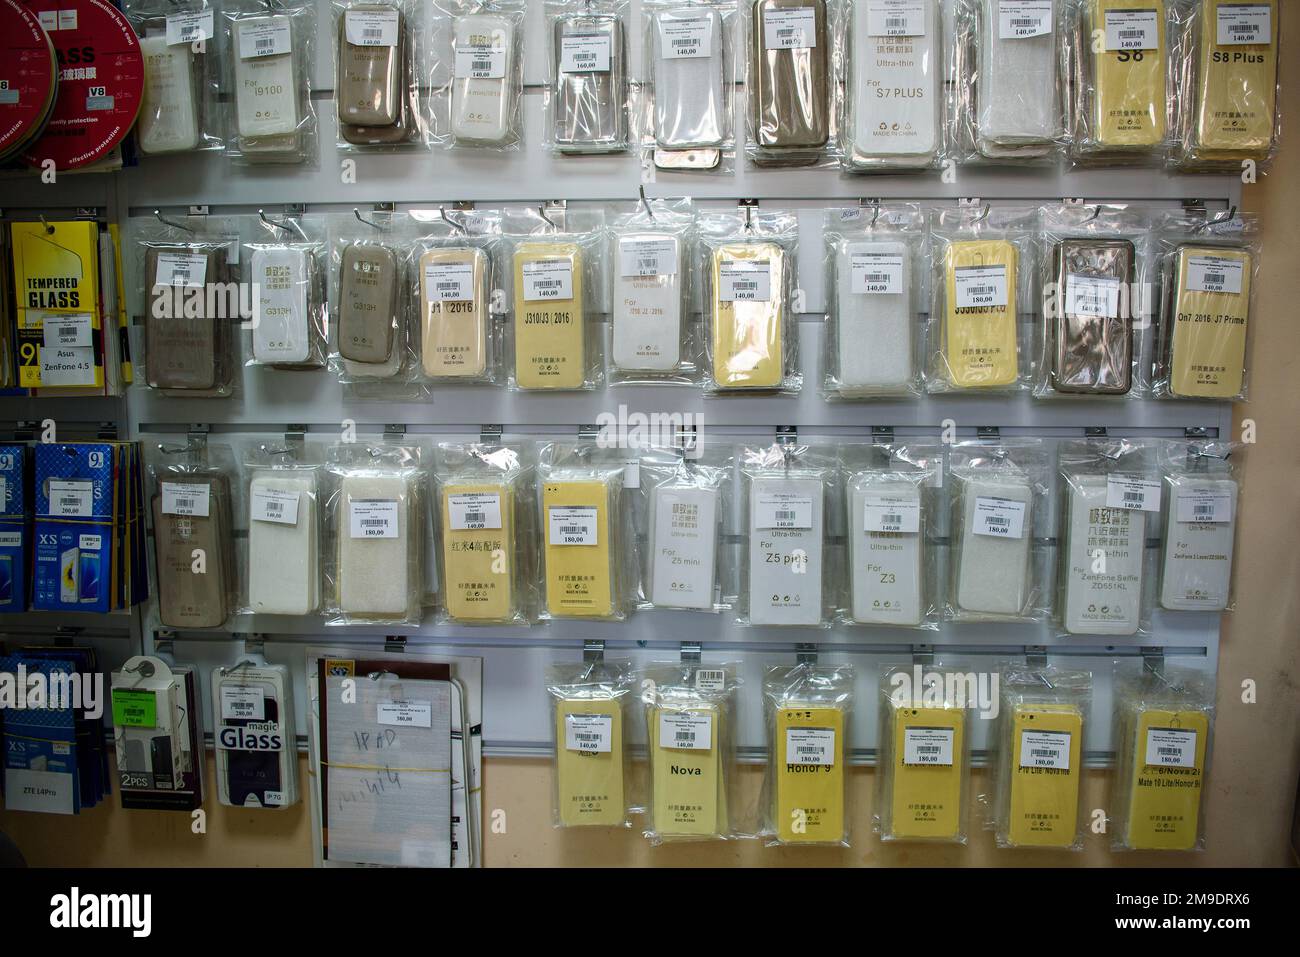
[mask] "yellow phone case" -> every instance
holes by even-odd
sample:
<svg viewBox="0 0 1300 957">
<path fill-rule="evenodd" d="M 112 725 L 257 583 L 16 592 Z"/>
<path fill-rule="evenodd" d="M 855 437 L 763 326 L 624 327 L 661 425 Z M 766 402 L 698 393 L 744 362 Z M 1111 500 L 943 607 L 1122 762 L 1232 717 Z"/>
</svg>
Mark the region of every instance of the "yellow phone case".
<svg viewBox="0 0 1300 957">
<path fill-rule="evenodd" d="M 1007 838 L 1015 846 L 1070 847 L 1076 839 L 1081 769 L 1083 716 L 1077 707 L 1067 704 L 1018 704 L 1012 712 L 1011 729 L 1010 803 Z M 1067 767 L 1059 767 L 1059 753 L 1066 754 Z M 1062 734 L 1068 736 L 1068 742 L 1061 741 Z M 1041 747 L 1046 738 L 1047 748 Z"/>
<path fill-rule="evenodd" d="M 964 709 L 943 707 L 896 707 L 893 712 L 892 745 L 892 789 L 891 804 L 892 838 L 903 839 L 953 840 L 961 836 L 963 816 L 961 802 L 966 761 Z M 951 736 L 951 763 L 919 763 L 908 760 L 908 737 L 918 735 Z"/>
<path fill-rule="evenodd" d="M 463 378 L 482 376 L 486 370 L 488 333 L 490 321 L 486 275 L 487 255 L 483 250 L 472 248 L 427 250 L 419 258 L 419 279 L 422 339 L 421 347 L 423 371 L 427 376 Z M 439 286 L 439 270 L 445 271 L 450 281 Z M 469 298 L 462 298 L 466 291 L 468 285 Z M 459 270 L 452 276 L 450 270 Z"/>
<path fill-rule="evenodd" d="M 785 320 L 783 300 L 785 253 L 779 244 L 767 242 L 736 242 L 723 245 L 714 250 L 711 257 L 712 285 L 712 335 L 713 377 L 718 389 L 776 389 L 782 384 L 784 368 L 783 324 Z M 758 263 L 768 262 L 769 299 L 765 301 L 725 301 L 722 297 L 722 272 L 727 263 Z"/>
<path fill-rule="evenodd" d="M 845 829 L 844 712 L 841 708 L 792 703 L 775 710 L 775 735 L 776 774 L 774 815 L 779 839 L 782 843 L 824 843 L 842 841 Z M 800 762 L 798 753 L 791 748 L 790 731 L 801 729 L 819 730 L 833 735 L 832 764 L 826 765 Z"/>
<path fill-rule="evenodd" d="M 995 387 L 1013 384 L 1018 377 L 1017 316 L 1017 285 L 1018 251 L 1013 244 L 1004 240 L 979 240 L 949 243 L 944 263 L 946 298 L 943 331 L 943 349 L 949 381 L 957 388 Z M 1005 267 L 1006 305 L 958 306 L 958 270 L 998 267 Z"/>
<path fill-rule="evenodd" d="M 552 616 L 608 618 L 614 610 L 610 531 L 610 485 L 603 480 L 547 481 L 543 487 L 543 523 L 547 610 Z M 595 542 L 591 544 L 562 544 L 552 540 L 551 509 L 566 507 L 587 507 L 595 510 Z"/>
<path fill-rule="evenodd" d="M 659 705 L 647 709 L 652 759 L 653 815 L 654 829 L 663 836 L 712 836 L 724 833 L 727 828 L 727 814 L 720 746 L 722 732 L 720 708 L 708 705 L 678 708 Z M 709 716 L 709 745 L 708 749 L 675 747 L 672 738 L 666 738 L 661 723 L 666 714 L 670 721 L 674 715 Z"/>
<path fill-rule="evenodd" d="M 557 700 L 555 712 L 557 795 L 560 821 L 563 826 L 617 826 L 625 823 L 625 803 L 623 717 L 621 703 L 615 700 L 595 700 L 582 698 Z M 569 716 L 609 716 L 609 751 L 573 749 L 569 746 Z"/>
<path fill-rule="evenodd" d="M 1202 0 L 1200 57 L 1196 102 L 1194 142 L 1199 159 L 1228 159 L 1265 155 L 1272 142 L 1275 124 L 1275 107 L 1277 78 L 1278 0 L 1250 0 L 1253 5 L 1269 7 L 1270 42 L 1259 44 L 1219 44 L 1217 29 L 1219 7 L 1241 5 L 1241 0 Z"/>
<path fill-rule="evenodd" d="M 573 242 L 522 242 L 515 252 L 513 273 L 514 295 L 515 381 L 521 389 L 571 390 L 582 388 L 586 379 L 586 336 L 584 310 L 583 265 L 582 250 Z M 525 295 L 524 268 L 527 263 L 563 260 L 571 265 L 572 297 L 567 299 L 528 300 Z"/>
<path fill-rule="evenodd" d="M 447 482 L 443 487 L 441 498 L 441 518 L 443 534 L 443 578 L 447 613 L 452 619 L 482 622 L 504 621 L 511 617 L 514 606 L 513 588 L 515 552 L 514 500 L 512 488 L 505 483 L 477 482 Z M 496 496 L 500 527 L 486 527 L 493 522 L 472 521 L 463 523 L 471 527 L 453 528 L 452 502 L 464 502 L 464 496 Z"/>
<path fill-rule="evenodd" d="M 1228 398 L 1240 394 L 1244 372 L 1252 263 L 1251 254 L 1244 250 L 1207 246 L 1184 246 L 1177 251 L 1173 278 L 1175 283 L 1171 299 L 1168 359 L 1171 392 L 1178 396 L 1198 398 Z M 1241 291 L 1236 293 L 1225 291 L 1212 292 L 1188 289 L 1191 261 L 1199 257 L 1210 257 L 1241 264 Z"/>
<path fill-rule="evenodd" d="M 1158 49 L 1137 50 L 1102 50 L 1094 53 L 1094 111 L 1095 138 L 1103 148 L 1135 148 L 1155 146 L 1164 140 L 1166 133 L 1166 13 L 1164 0 L 1092 0 L 1092 29 L 1105 32 L 1107 11 L 1155 10 Z"/>
<path fill-rule="evenodd" d="M 1206 748 L 1209 728 L 1208 716 L 1202 711 L 1175 711 L 1160 709 L 1145 709 L 1137 713 L 1132 743 L 1133 751 L 1127 822 L 1127 845 L 1135 849 L 1187 850 L 1195 846 L 1199 828 L 1200 803 L 1204 777 Z M 1160 750 L 1158 734 L 1171 731 L 1177 734 L 1195 734 L 1193 765 L 1189 767 L 1147 764 L 1149 748 Z M 1158 739 L 1148 740 L 1153 731 Z"/>
</svg>

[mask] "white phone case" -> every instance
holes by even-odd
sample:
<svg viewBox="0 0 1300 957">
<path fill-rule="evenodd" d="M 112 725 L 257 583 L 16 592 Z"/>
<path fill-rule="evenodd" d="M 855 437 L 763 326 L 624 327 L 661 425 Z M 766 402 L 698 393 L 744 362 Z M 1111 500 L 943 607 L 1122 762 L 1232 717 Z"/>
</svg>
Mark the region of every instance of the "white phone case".
<svg viewBox="0 0 1300 957">
<path fill-rule="evenodd" d="M 303 363 L 310 357 L 309 294 L 312 278 L 307 252 L 301 249 L 282 247 L 254 249 L 250 258 L 251 279 L 258 287 L 258 309 L 252 334 L 253 359 L 263 363 Z"/>
<path fill-rule="evenodd" d="M 1078 477 L 1066 490 L 1065 590 L 1062 617 L 1065 629 L 1072 634 L 1129 635 L 1135 634 L 1140 625 L 1143 560 L 1145 548 L 1146 512 L 1107 506 L 1107 480 L 1105 476 Z"/>
<path fill-rule="evenodd" d="M 727 135 L 724 83 L 724 40 L 720 12 L 703 7 L 682 7 L 652 13 L 652 23 L 655 139 L 658 147 L 671 150 L 719 147 Z M 694 55 L 681 55 L 683 44 L 687 45 Z"/>
<path fill-rule="evenodd" d="M 680 239 L 675 235 L 650 231 L 620 234 L 617 242 L 611 323 L 611 357 L 614 365 L 618 370 L 664 372 L 677 368 L 681 361 L 682 317 L 681 310 L 682 252 Z M 660 264 L 671 263 L 672 273 L 659 272 L 654 275 L 639 275 L 636 266 L 639 248 L 659 250 L 654 257 Z"/>
<path fill-rule="evenodd" d="M 1020 38 L 1002 38 L 999 0 L 982 0 L 982 18 L 980 67 L 976 76 L 977 124 L 980 137 L 1002 145 L 1032 144 L 1054 139 L 1062 133 L 1063 120 L 1056 78 L 1058 23 L 1054 15 L 1051 32 Z"/>
<path fill-rule="evenodd" d="M 198 145 L 198 105 L 196 101 L 193 54 L 188 43 L 168 45 L 165 34 L 141 37 L 140 44 L 145 63 L 145 78 L 144 95 L 136 128 L 138 145 L 143 153 L 153 154 L 191 150 Z"/>
<path fill-rule="evenodd" d="M 307 615 L 316 610 L 320 602 L 320 575 L 316 504 L 316 481 L 309 477 L 286 472 L 282 474 L 262 474 L 251 480 L 249 489 L 250 503 L 261 493 L 274 492 L 297 495 L 296 521 L 292 523 L 262 520 L 250 515 L 248 545 L 249 602 L 252 612 L 262 614 Z"/>
<path fill-rule="evenodd" d="M 290 46 L 286 52 L 258 53 L 264 49 L 281 51 L 280 38 L 291 37 L 290 18 L 284 14 L 240 19 L 234 22 L 234 48 L 231 52 L 235 62 L 236 106 L 238 134 L 241 138 L 287 136 L 297 131 L 299 121 L 294 49 Z M 264 47 L 254 39 L 268 35 L 268 31 L 275 31 L 274 40 Z"/>
<path fill-rule="evenodd" d="M 855 0 L 852 10 L 851 32 L 854 39 L 850 59 L 851 131 L 854 153 L 861 158 L 879 157 L 906 165 L 906 157 L 912 157 L 916 166 L 930 163 L 938 145 L 940 95 L 938 54 L 941 25 L 935 0 L 916 0 L 908 5 L 922 7 L 923 33 L 904 36 L 871 35 L 890 10 L 889 0 Z"/>
<path fill-rule="evenodd" d="M 921 501 L 921 490 L 911 481 L 883 477 L 860 481 L 850 492 L 849 521 L 852 618 L 860 623 L 916 626 L 922 621 L 922 537 L 919 524 Z M 900 525 L 910 530 L 888 531 L 868 528 L 868 513 L 877 514 L 879 509 L 888 509 L 887 518 L 900 517 Z M 918 523 L 916 531 L 911 531 L 905 516 L 914 515 Z"/>
<path fill-rule="evenodd" d="M 719 492 L 716 488 L 702 488 L 697 486 L 661 485 L 654 489 L 650 548 L 652 556 L 650 600 L 657 607 L 712 610 L 714 600 Z"/>
<path fill-rule="evenodd" d="M 406 537 L 411 532 L 408 511 L 410 490 L 405 479 L 398 476 L 351 475 L 343 477 L 340 490 L 342 512 L 339 531 L 338 586 L 340 608 L 344 613 L 361 614 L 402 615 L 407 611 L 410 591 L 410 560 Z M 397 536 L 377 538 L 353 537 L 351 507 L 358 501 L 394 502 L 397 518 Z"/>
<path fill-rule="evenodd" d="M 1011 616 L 1019 615 L 1024 607 L 1030 586 L 1030 548 L 1032 532 L 1032 491 L 1028 483 L 1008 478 L 1000 480 L 968 480 L 963 493 L 962 528 L 956 600 L 960 611 L 969 613 Z M 1021 534 L 1017 537 L 996 537 L 974 532 L 981 499 L 1003 500 L 1023 507 Z"/>
<path fill-rule="evenodd" d="M 911 261 L 908 247 L 902 242 L 853 242 L 842 244 L 836 258 L 839 382 L 843 392 L 904 390 L 913 376 Z M 871 291 L 862 292 L 863 280 L 884 280 L 865 283 Z"/>
<path fill-rule="evenodd" d="M 824 528 L 822 480 L 815 478 L 757 477 L 751 480 L 749 527 L 749 620 L 754 625 L 819 625 L 822 617 L 823 542 Z M 773 528 L 774 517 L 794 524 Z M 794 513 L 790 519 L 779 513 Z"/>
<path fill-rule="evenodd" d="M 1236 481 L 1229 478 L 1214 479 L 1186 477 L 1167 485 L 1167 516 L 1162 553 L 1161 604 L 1166 609 L 1215 611 L 1225 609 L 1228 603 L 1233 556 L 1238 488 Z"/>
<path fill-rule="evenodd" d="M 510 136 L 513 90 L 514 24 L 507 18 L 486 13 L 456 17 L 454 24 L 454 42 L 457 53 L 456 76 L 452 85 L 451 123 L 453 137 L 488 144 L 500 143 Z M 474 75 L 490 72 L 490 76 Z"/>
</svg>

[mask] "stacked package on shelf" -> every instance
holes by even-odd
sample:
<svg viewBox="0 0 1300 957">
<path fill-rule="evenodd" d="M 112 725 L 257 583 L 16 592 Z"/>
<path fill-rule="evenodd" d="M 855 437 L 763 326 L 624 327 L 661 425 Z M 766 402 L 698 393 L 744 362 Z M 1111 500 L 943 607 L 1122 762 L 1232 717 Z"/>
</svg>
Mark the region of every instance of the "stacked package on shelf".
<svg viewBox="0 0 1300 957">
<path fill-rule="evenodd" d="M 0 612 L 22 612 L 28 609 L 30 544 L 32 540 L 32 506 L 28 448 L 21 444 L 0 445 Z"/>
<path fill-rule="evenodd" d="M 115 755 L 123 809 L 192 810 L 202 805 L 204 799 L 202 726 L 196 674 L 192 666 L 172 665 L 154 656 L 135 656 L 111 674 L 111 698 Z"/>
</svg>

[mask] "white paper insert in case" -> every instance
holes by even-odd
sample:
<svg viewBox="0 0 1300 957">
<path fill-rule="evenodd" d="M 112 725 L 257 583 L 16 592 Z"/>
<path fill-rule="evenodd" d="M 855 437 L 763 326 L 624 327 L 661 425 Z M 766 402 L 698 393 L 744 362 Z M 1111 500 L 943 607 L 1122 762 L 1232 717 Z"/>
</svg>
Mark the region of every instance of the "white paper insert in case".
<svg viewBox="0 0 1300 957">
<path fill-rule="evenodd" d="M 593 506 L 551 506 L 548 511 L 548 542 L 552 545 L 594 546 L 598 544 L 598 525 L 597 508 Z"/>
<path fill-rule="evenodd" d="M 524 299 L 528 301 L 569 300 L 573 298 L 573 262 L 566 258 L 532 260 L 522 264 L 522 272 L 524 287 Z"/>
<path fill-rule="evenodd" d="M 659 718 L 659 745 L 663 748 L 687 750 L 710 750 L 712 746 L 712 716 L 706 713 L 686 712 L 661 710 Z"/>
<path fill-rule="evenodd" d="M 831 767 L 835 762 L 835 730 L 831 728 L 788 728 L 786 732 L 786 759 L 789 764 L 813 765 Z"/>
<path fill-rule="evenodd" d="M 1150 766 L 1195 767 L 1197 741 L 1197 731 L 1169 728 L 1150 728 L 1147 732 L 1145 751 L 1145 764 Z"/>
<path fill-rule="evenodd" d="M 395 500 L 365 499 L 355 499 L 350 502 L 350 537 L 355 539 L 378 538 L 399 538 L 398 504 Z"/>
<path fill-rule="evenodd" d="M 1020 763 L 1021 768 L 1046 768 L 1060 770 L 1069 770 L 1071 735 L 1067 732 L 1021 730 Z"/>
<path fill-rule="evenodd" d="M 611 715 L 597 714 L 566 714 L 565 719 L 565 744 L 566 750 L 590 753 L 610 753 L 612 749 L 612 730 L 613 720 Z"/>
<path fill-rule="evenodd" d="M 208 517 L 210 506 L 210 487 L 204 484 L 162 482 L 161 487 L 161 502 L 163 514 L 182 516 Z"/>
<path fill-rule="evenodd" d="M 567 35 L 561 38 L 561 55 L 560 72 L 565 73 L 597 72 L 604 73 L 610 71 L 611 61 L 611 38 L 608 34 Z"/>
<path fill-rule="evenodd" d="M 954 747 L 955 733 L 953 729 L 946 728 L 909 727 L 904 729 L 904 743 L 903 764 L 908 765 L 939 766 L 951 766 L 954 761 Z"/>
<path fill-rule="evenodd" d="M 925 32 L 925 17 L 924 4 L 919 0 L 868 0 L 868 35 L 874 37 L 890 37 L 923 36 Z"/>
<path fill-rule="evenodd" d="M 1189 291 L 1220 292 L 1239 295 L 1242 291 L 1244 264 L 1241 260 L 1212 256 L 1193 256 L 1188 259 L 1186 278 L 1186 287 Z"/>
<path fill-rule="evenodd" d="M 720 301 L 771 301 L 771 274 L 770 265 L 767 260 L 732 260 L 721 263 L 719 270 L 720 286 L 719 295 Z"/>
<path fill-rule="evenodd" d="M 1154 50 L 1158 48 L 1158 38 L 1157 11 L 1153 8 L 1147 9 L 1115 9 L 1105 11 L 1105 50 L 1110 51 L 1127 51 Z"/>
<path fill-rule="evenodd" d="M 426 265 L 424 274 L 426 295 L 430 301 L 472 301 L 474 297 L 474 267 L 472 263 L 431 263 Z"/>
<path fill-rule="evenodd" d="M 501 499 L 499 493 L 456 493 L 448 496 L 448 506 L 451 528 L 457 530 L 501 529 L 502 525 L 501 514 Z"/>
<path fill-rule="evenodd" d="M 993 497 L 976 497 L 973 534 L 1008 539 L 1021 539 L 1024 533 L 1025 503 L 1009 499 Z"/>
<path fill-rule="evenodd" d="M 1006 306 L 1008 302 L 1007 270 L 1004 264 L 985 266 L 958 267 L 954 274 L 957 308 L 975 308 L 980 309 Z"/>
</svg>

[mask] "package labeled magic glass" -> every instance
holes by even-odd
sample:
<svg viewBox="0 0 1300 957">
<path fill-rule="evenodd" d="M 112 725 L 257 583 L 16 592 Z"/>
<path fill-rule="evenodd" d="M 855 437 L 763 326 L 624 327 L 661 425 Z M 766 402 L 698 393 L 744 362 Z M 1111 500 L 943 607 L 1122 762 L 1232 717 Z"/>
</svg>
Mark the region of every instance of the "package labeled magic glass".
<svg viewBox="0 0 1300 957">
<path fill-rule="evenodd" d="M 1266 167 L 1275 152 L 1280 129 L 1278 107 L 1278 47 L 1281 4 L 1276 0 L 1245 3 L 1234 0 L 1177 0 L 1169 5 L 1173 19 L 1171 29 L 1177 91 L 1174 101 L 1176 141 L 1172 157 L 1174 165 L 1185 171 L 1239 172 L 1247 162 Z"/>
<path fill-rule="evenodd" d="M 630 145 L 627 49 L 626 31 L 629 12 L 628 0 L 544 0 L 547 36 L 546 138 L 549 148 L 564 154 L 621 152 Z"/>
<path fill-rule="evenodd" d="M 733 455 L 729 447 L 715 448 L 712 443 L 702 446 L 688 442 L 677 448 L 657 447 L 641 455 L 638 466 L 643 522 L 642 538 L 646 543 L 641 570 L 643 607 L 701 611 L 720 611 L 730 606 L 725 590 L 730 552 L 722 542 L 730 523 Z"/>
<path fill-rule="evenodd" d="M 1052 471 L 1040 438 L 1004 438 L 958 442 L 950 448 L 945 484 L 951 501 L 950 524 L 949 596 L 946 617 L 959 621 L 989 621 L 1046 620 L 1051 601 L 1052 568 L 1039 544 L 1048 526 L 1047 512 Z"/>
<path fill-rule="evenodd" d="M 699 379 L 701 342 L 692 307 L 690 258 L 695 214 L 688 201 L 670 202 L 656 201 L 645 202 L 636 212 L 617 215 L 609 227 L 610 327 L 609 377 L 611 382 L 693 382 Z"/>
<path fill-rule="evenodd" d="M 823 389 L 827 399 L 854 399 L 920 393 L 925 301 L 922 292 L 927 264 L 925 218 L 917 206 L 909 204 L 892 207 L 862 207 L 846 220 L 843 210 L 828 210 L 825 221 L 827 310 L 824 335 Z"/>
<path fill-rule="evenodd" d="M 938 446 L 921 443 L 901 443 L 843 446 L 839 454 L 845 501 L 845 534 L 848 540 L 846 581 L 836 619 L 846 624 L 938 629 L 942 600 L 938 577 L 938 550 L 930 540 L 938 536 L 944 518 L 941 514 L 942 451 Z"/>
<path fill-rule="evenodd" d="M 145 66 L 144 96 L 135 128 L 136 143 L 141 153 L 148 155 L 223 149 L 218 113 L 217 92 L 218 81 L 216 11 L 210 0 L 126 0 L 122 10 L 138 35 Z"/>
<path fill-rule="evenodd" d="M 1036 211 L 1019 207 L 996 207 L 985 205 L 932 210 L 931 222 L 931 307 L 927 335 L 926 390 L 932 392 L 969 390 L 1000 392 L 1015 391 L 1027 386 L 1030 371 L 1029 342 L 1032 325 L 1020 318 L 1033 316 L 1032 292 Z"/>
<path fill-rule="evenodd" d="M 652 844 L 694 840 L 720 840 L 738 836 L 744 830 L 738 810 L 735 753 L 736 700 L 742 681 L 736 676 L 736 664 L 684 660 L 671 663 L 653 663 L 637 673 L 637 683 L 641 691 L 649 754 L 649 791 L 645 834 Z"/>
<path fill-rule="evenodd" d="M 601 658 L 587 662 L 555 664 L 548 670 L 547 685 L 555 750 L 555 783 L 553 821 L 556 827 L 591 826 L 630 827 L 629 813 L 633 807 L 628 771 L 628 725 L 631 718 L 635 686 L 630 661 Z"/>
<path fill-rule="evenodd" d="M 827 0 L 747 0 L 743 29 L 749 49 L 745 85 L 749 103 L 746 149 L 751 161 L 762 164 L 804 166 L 821 162 L 831 135 L 832 118 L 831 83 L 832 45 Z"/>
<path fill-rule="evenodd" d="M 967 706 L 953 695 L 954 684 L 944 670 L 909 664 L 882 669 L 879 688 L 881 703 L 875 827 L 882 840 L 967 843 L 967 798 L 969 791 L 970 750 Z"/>
<path fill-rule="evenodd" d="M 535 560 L 530 546 L 533 539 L 530 504 L 532 467 L 523 449 L 515 446 L 484 443 L 444 443 L 435 449 L 435 492 L 440 545 L 440 614 L 456 624 L 527 624 L 532 599 L 529 576 Z"/>
<path fill-rule="evenodd" d="M 1163 609 L 1175 611 L 1219 611 L 1233 608 L 1232 575 L 1237 517 L 1240 499 L 1242 446 L 1236 443 L 1197 439 L 1162 443 L 1158 450 L 1164 521 L 1160 555 L 1158 602 Z"/>
<path fill-rule="evenodd" d="M 286 216 L 274 218 L 263 215 L 259 221 L 257 239 L 243 244 L 242 254 L 249 281 L 257 291 L 252 303 L 247 364 L 286 369 L 317 369 L 326 366 L 328 347 L 328 304 L 326 300 L 329 262 L 328 249 L 322 221 L 317 217 Z"/>
<path fill-rule="evenodd" d="M 420 63 L 424 79 L 432 93 L 432 140 L 443 147 L 496 151 L 518 150 L 522 139 L 522 126 L 524 0 L 438 0 L 429 7 L 430 57 Z"/>
<path fill-rule="evenodd" d="M 1054 161 L 1065 138 L 1065 42 L 1070 26 L 1062 15 L 1064 0 L 959 0 L 955 11 L 956 37 L 951 65 L 953 88 L 955 145 L 967 162 L 1038 163 Z"/>
<path fill-rule="evenodd" d="M 328 549 L 325 563 L 327 624 L 419 624 L 425 599 L 424 577 L 426 476 L 419 447 L 384 444 L 346 443 L 327 449 L 326 460 L 329 488 L 325 509 L 328 519 Z"/>
<path fill-rule="evenodd" d="M 626 618 L 637 565 L 634 530 L 624 488 L 627 452 L 602 448 L 593 442 L 555 443 L 540 445 L 537 476 L 538 518 L 542 548 L 541 564 L 543 600 L 540 617 L 621 620 Z"/>
<path fill-rule="evenodd" d="M 234 92 L 233 102 L 227 105 L 227 152 L 240 163 L 315 163 L 318 157 L 316 116 L 311 97 L 311 68 L 315 61 L 316 4 L 298 0 L 272 5 L 256 0 L 238 0 L 223 4 L 221 12 L 226 43 L 224 84 Z"/>
<path fill-rule="evenodd" d="M 767 446 L 741 449 L 738 455 L 746 544 L 743 550 L 739 622 L 750 625 L 829 627 L 834 601 L 832 570 L 827 563 L 828 521 L 837 522 L 838 474 L 833 450 L 792 443 L 777 443 Z"/>
<path fill-rule="evenodd" d="M 641 140 L 649 162 L 660 170 L 728 170 L 734 166 L 735 88 L 739 75 L 738 64 L 744 55 L 733 48 L 738 10 L 736 0 L 703 0 L 697 3 L 680 0 L 649 0 L 641 5 L 646 82 L 642 87 L 641 121 L 645 126 Z"/>
<path fill-rule="evenodd" d="M 767 392 L 797 393 L 802 383 L 798 362 L 798 331 L 793 309 L 796 272 L 797 220 L 793 213 L 760 211 L 750 208 L 733 213 L 706 213 L 699 216 L 700 250 L 705 286 L 703 293 L 706 356 L 705 389 L 713 394 Z"/>
<path fill-rule="evenodd" d="M 335 27 L 335 94 L 338 124 L 338 147 L 341 151 L 416 148 L 423 147 L 428 128 L 418 69 L 426 60 L 424 45 L 426 22 L 424 8 L 410 0 L 333 0 L 331 4 Z"/>
<path fill-rule="evenodd" d="M 1092 674 L 1086 671 L 1045 664 L 1007 666 L 1000 676 L 998 714 L 991 746 L 995 753 L 995 792 L 990 818 L 999 848 L 1038 848 L 1079 851 L 1083 849 L 1084 821 L 1080 803 L 1085 731 L 1091 706 Z"/>
<path fill-rule="evenodd" d="M 278 447 L 263 443 L 246 451 L 244 465 L 247 476 L 248 531 L 247 544 L 247 611 L 256 614 L 307 615 L 317 613 L 322 603 L 322 555 L 324 550 L 323 479 L 321 466 L 312 460 L 302 443 L 288 442 Z"/>
<path fill-rule="evenodd" d="M 116 765 L 122 808 L 135 809 L 192 811 L 204 804 L 204 764 L 202 705 L 194 667 L 173 665 L 157 657 L 140 655 L 129 658 L 109 677 Z"/>
<path fill-rule="evenodd" d="M 1153 313 L 1148 249 L 1149 221 L 1145 211 L 1120 205 L 1066 205 L 1041 208 L 1039 266 L 1042 303 L 1034 394 L 1039 398 L 1136 396 L 1144 393 L 1148 378 L 1137 331 L 1145 328 Z"/>
<path fill-rule="evenodd" d="M 211 702 L 218 800 L 221 804 L 233 807 L 275 809 L 298 803 L 297 752 L 291 675 L 286 665 L 273 665 L 247 658 L 232 666 L 213 669 L 211 676 Z"/>
<path fill-rule="evenodd" d="M 1153 390 L 1159 397 L 1245 401 L 1248 390 L 1247 354 L 1251 334 L 1252 306 L 1259 267 L 1258 219 L 1245 213 L 1208 214 L 1201 210 L 1167 215 L 1156 223 L 1161 308 L 1157 337 Z"/>
<path fill-rule="evenodd" d="M 939 0 L 846 0 L 834 28 L 837 61 L 845 72 L 837 108 L 842 164 L 846 169 L 864 172 L 886 172 L 929 169 L 939 165 L 943 150 L 943 25 Z"/>
<path fill-rule="evenodd" d="M 1076 163 L 1108 165 L 1162 161 L 1170 139 L 1171 90 L 1166 0 L 1072 0 L 1072 82 L 1070 156 Z"/>
<path fill-rule="evenodd" d="M 1156 470 L 1156 449 L 1140 440 L 1096 438 L 1057 444 L 1062 509 L 1059 536 L 1059 617 L 1066 634 L 1129 636 L 1150 631 L 1150 600 L 1146 548 L 1149 520 L 1155 524 L 1161 511 L 1161 485 Z"/>
<path fill-rule="evenodd" d="M 765 671 L 763 686 L 764 721 L 770 749 L 763 791 L 763 831 L 770 844 L 817 844 L 849 846 L 850 829 L 847 805 L 847 757 L 850 751 L 849 732 L 855 673 L 852 665 L 803 662 L 772 667 Z"/>
<path fill-rule="evenodd" d="M 1191 670 L 1143 663 L 1139 673 L 1126 670 L 1115 675 L 1113 740 L 1117 755 L 1109 808 L 1113 850 L 1204 850 L 1203 798 L 1214 723 L 1214 675 Z"/>
</svg>

